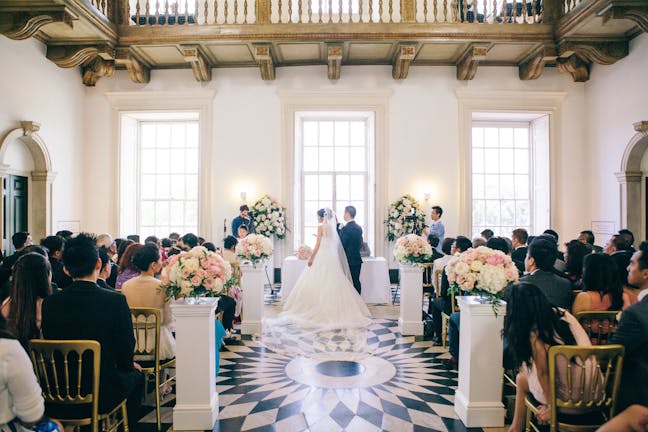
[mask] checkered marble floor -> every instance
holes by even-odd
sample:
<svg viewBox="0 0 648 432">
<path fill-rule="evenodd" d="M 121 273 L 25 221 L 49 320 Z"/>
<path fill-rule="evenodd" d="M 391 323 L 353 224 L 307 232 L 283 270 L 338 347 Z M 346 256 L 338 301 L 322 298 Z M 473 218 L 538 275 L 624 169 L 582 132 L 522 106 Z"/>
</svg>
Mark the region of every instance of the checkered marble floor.
<svg viewBox="0 0 648 432">
<path fill-rule="evenodd" d="M 433 346 L 431 342 L 400 335 L 395 317 L 397 309 L 390 306 L 370 307 L 374 318 L 368 339 L 373 355 L 351 361 L 341 358 L 334 361 L 291 356 L 271 351 L 259 340 L 238 340 L 231 342 L 221 351 L 221 366 L 217 381 L 220 409 L 214 432 L 263 431 L 293 432 L 302 431 L 363 431 L 481 431 L 482 429 L 465 428 L 454 412 L 453 405 L 457 381 L 457 371 L 445 369 L 441 361 L 450 357 L 445 349 Z M 163 429 L 169 429 L 172 419 L 173 396 L 169 396 L 162 410 Z M 147 431 L 155 429 L 155 413 L 153 409 L 139 424 Z M 267 313 L 272 316 L 278 305 L 269 305 Z"/>
</svg>

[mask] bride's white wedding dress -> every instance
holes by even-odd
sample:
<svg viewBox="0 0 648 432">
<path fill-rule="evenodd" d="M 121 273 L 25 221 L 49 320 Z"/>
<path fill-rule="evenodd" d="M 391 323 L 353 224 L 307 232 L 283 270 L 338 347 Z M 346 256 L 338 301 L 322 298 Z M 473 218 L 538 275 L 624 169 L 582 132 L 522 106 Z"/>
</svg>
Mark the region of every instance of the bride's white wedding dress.
<svg viewBox="0 0 648 432">
<path fill-rule="evenodd" d="M 283 311 L 275 318 L 269 318 L 264 321 L 264 340 L 272 349 L 307 355 L 337 354 L 367 352 L 366 333 L 372 322 L 368 308 L 352 284 L 345 255 L 338 236 L 335 217 L 331 210 L 327 209 L 322 226 L 319 248 L 311 266 L 304 270 L 284 304 Z"/>
</svg>

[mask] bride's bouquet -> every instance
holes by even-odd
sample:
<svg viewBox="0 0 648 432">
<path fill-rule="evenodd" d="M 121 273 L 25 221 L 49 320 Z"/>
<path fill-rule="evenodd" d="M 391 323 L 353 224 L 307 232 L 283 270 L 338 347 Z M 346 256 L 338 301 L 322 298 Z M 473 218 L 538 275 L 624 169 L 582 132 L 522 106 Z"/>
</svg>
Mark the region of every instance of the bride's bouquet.
<svg viewBox="0 0 648 432">
<path fill-rule="evenodd" d="M 421 236 L 413 234 L 409 234 L 398 239 L 393 250 L 393 255 L 398 262 L 404 264 L 415 264 L 429 262 L 432 254 L 432 248 L 425 238 Z"/>
<path fill-rule="evenodd" d="M 447 265 L 445 269 L 451 288 L 456 292 L 460 290 L 468 292 L 472 295 L 488 298 L 493 305 L 497 304 L 498 299 L 502 297 L 506 287 L 518 281 L 519 276 L 518 271 L 510 256 L 500 251 L 481 246 L 475 249 L 470 249 L 452 258 Z"/>
<path fill-rule="evenodd" d="M 243 259 L 250 261 L 255 265 L 271 256 L 273 251 L 273 247 L 272 243 L 268 237 L 258 234 L 251 234 L 240 240 L 236 247 L 236 255 Z"/>
<path fill-rule="evenodd" d="M 285 211 L 284 207 L 279 202 L 268 195 L 265 195 L 252 205 L 252 210 L 255 214 L 255 229 L 257 233 L 270 237 L 272 234 L 276 235 L 278 239 L 284 239 L 287 230 L 286 226 Z"/>
<path fill-rule="evenodd" d="M 161 276 L 161 282 L 167 298 L 189 297 L 212 296 L 219 296 L 232 274 L 231 265 L 219 255 L 209 251 L 200 245 L 191 250 L 171 257 Z"/>
</svg>

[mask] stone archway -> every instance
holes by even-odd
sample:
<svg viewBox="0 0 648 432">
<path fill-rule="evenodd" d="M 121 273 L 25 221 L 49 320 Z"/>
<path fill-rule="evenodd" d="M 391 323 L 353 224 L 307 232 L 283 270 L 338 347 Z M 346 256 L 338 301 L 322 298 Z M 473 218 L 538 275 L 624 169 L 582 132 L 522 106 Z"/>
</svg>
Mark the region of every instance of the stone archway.
<svg viewBox="0 0 648 432">
<path fill-rule="evenodd" d="M 643 232 L 642 221 L 642 209 L 640 205 L 642 201 L 641 184 L 643 174 L 641 170 L 641 164 L 644 154 L 648 148 L 648 121 L 642 121 L 633 124 L 636 133 L 629 142 L 624 152 L 621 164 L 621 171 L 615 174 L 619 182 L 620 192 L 620 223 L 622 228 L 626 227 L 634 233 L 638 234 Z"/>
<path fill-rule="evenodd" d="M 31 154 L 35 168 L 31 173 L 31 207 L 30 212 L 31 220 L 29 229 L 34 239 L 41 239 L 52 232 L 52 185 L 56 175 L 52 169 L 51 159 L 46 145 L 38 133 L 41 124 L 30 121 L 20 121 L 20 127 L 11 130 L 5 134 L 0 142 L 0 175 L 4 175 L 11 167 L 5 164 L 5 155 L 10 143 L 16 140 L 24 144 Z"/>
</svg>

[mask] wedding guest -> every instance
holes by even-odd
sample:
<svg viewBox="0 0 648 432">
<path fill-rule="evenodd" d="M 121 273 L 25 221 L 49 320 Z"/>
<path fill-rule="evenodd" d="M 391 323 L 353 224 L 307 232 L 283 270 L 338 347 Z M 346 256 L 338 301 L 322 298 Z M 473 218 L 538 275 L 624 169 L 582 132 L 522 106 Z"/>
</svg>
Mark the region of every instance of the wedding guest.
<svg viewBox="0 0 648 432">
<path fill-rule="evenodd" d="M 623 309 L 638 302 L 639 301 L 638 297 L 640 293 L 640 289 L 628 283 L 628 268 L 630 264 L 630 258 L 632 257 L 622 253 L 620 254 L 613 254 L 609 256 L 615 263 L 617 282 L 623 287 L 624 295 L 624 302 L 627 301 L 627 303 L 624 303 Z"/>
<path fill-rule="evenodd" d="M 27 232 L 18 232 L 12 235 L 12 243 L 15 249 L 15 253 L 7 257 L 3 260 L 2 265 L 5 269 L 11 270 L 17 261 L 24 253 L 24 249 L 29 246 L 33 244 L 31 235 Z"/>
<path fill-rule="evenodd" d="M 443 213 L 443 209 L 439 206 L 433 206 L 431 210 L 431 216 L 432 222 L 429 228 L 429 234 L 435 234 L 439 239 L 440 244 L 442 243 L 445 237 L 445 228 L 443 223 L 441 219 Z M 440 245 L 436 249 L 442 253 Z"/>
<path fill-rule="evenodd" d="M 632 255 L 632 245 L 629 236 L 625 235 L 616 234 L 611 236 L 604 248 L 603 252 L 609 255 L 616 254 L 614 253 L 624 254 L 630 256 Z"/>
<path fill-rule="evenodd" d="M 222 252 L 223 258 L 231 264 L 234 263 L 240 263 L 239 259 L 235 252 L 236 245 L 238 244 L 238 240 L 233 236 L 227 236 L 224 240 L 224 248 Z"/>
<path fill-rule="evenodd" d="M 442 241 L 442 250 L 443 256 L 439 258 L 434 261 L 433 270 L 433 275 L 436 274 L 437 270 L 443 270 L 447 264 L 453 257 L 452 252 L 452 248 L 456 238 L 450 237 L 447 238 Z M 436 282 L 436 277 L 433 277 L 433 283 L 435 291 L 439 289 Z"/>
<path fill-rule="evenodd" d="M 538 287 L 529 283 L 519 283 L 511 287 L 507 301 L 504 334 L 514 359 L 515 369 L 519 369 L 516 381 L 517 387 L 514 416 L 509 432 L 523 432 L 526 418 L 525 398 L 530 392 L 540 404 L 536 416 L 540 422 L 547 422 L 550 418 L 549 397 L 548 390 L 550 386 L 549 379 L 547 351 L 552 345 L 568 345 L 591 346 L 588 335 L 575 318 L 564 309 L 555 307 L 548 302 L 546 297 Z M 578 394 L 583 368 L 568 368 L 567 360 L 559 358 L 556 366 L 557 370 L 556 396 L 564 400 L 570 399 L 572 394 Z M 586 359 L 584 371 L 586 387 L 591 386 L 596 379 L 596 364 Z M 566 377 L 571 372 L 570 380 Z"/>
<path fill-rule="evenodd" d="M 452 312 L 451 297 L 449 290 L 449 284 L 447 276 L 444 270 L 442 277 L 442 282 L 440 292 L 440 296 L 429 303 L 428 313 L 432 315 L 434 330 L 433 328 L 434 335 L 433 340 L 437 343 L 441 343 L 442 331 L 442 312 L 449 316 Z M 471 240 L 463 236 L 458 236 L 454 242 L 451 253 L 452 255 L 466 251 L 472 247 L 472 243 Z"/>
<path fill-rule="evenodd" d="M 209 251 L 212 252 L 217 252 L 216 247 L 213 242 L 205 242 L 201 245 L 204 247 Z"/>
<path fill-rule="evenodd" d="M 180 240 L 180 235 L 178 233 L 174 232 L 171 232 L 168 237 L 176 243 Z"/>
<path fill-rule="evenodd" d="M 247 205 L 244 204 L 239 207 L 240 214 L 232 220 L 231 227 L 232 231 L 232 235 L 237 235 L 238 229 L 241 225 L 245 225 L 249 233 L 252 228 L 252 221 L 249 215 L 250 210 Z"/>
<path fill-rule="evenodd" d="M 557 260 L 561 261 L 563 263 L 556 263 L 555 267 L 556 267 L 558 271 L 563 272 L 564 272 L 564 261 L 565 261 L 563 253 L 558 249 L 557 250 Z M 554 239 L 557 246 L 559 245 L 559 235 L 556 230 L 550 229 L 548 229 L 543 232 L 543 235 L 547 235 Z"/>
<path fill-rule="evenodd" d="M 602 253 L 604 249 L 600 246 L 595 245 L 595 236 L 592 230 L 585 230 L 581 231 L 578 237 L 578 240 L 585 244 L 589 244 L 592 248 L 594 253 Z"/>
<path fill-rule="evenodd" d="M 475 248 L 486 245 L 486 239 L 480 236 L 479 236 L 472 238 L 472 247 Z"/>
<path fill-rule="evenodd" d="M 56 236 L 59 236 L 66 240 L 72 237 L 74 233 L 72 231 L 68 230 L 61 230 L 55 233 Z"/>
<path fill-rule="evenodd" d="M 623 237 L 627 242 L 630 246 L 630 250 L 634 253 L 635 249 L 634 248 L 635 238 L 633 232 L 628 229 L 622 229 L 618 231 L 618 235 Z"/>
<path fill-rule="evenodd" d="M 125 282 L 139 275 L 139 271 L 132 261 L 133 257 L 139 249 L 140 250 L 144 245 L 139 243 L 133 243 L 127 247 L 120 259 L 119 266 L 119 270 L 115 286 L 115 290 L 120 290 Z"/>
<path fill-rule="evenodd" d="M 571 285 L 567 279 L 559 276 L 553 272 L 553 266 L 556 259 L 557 251 L 555 242 L 545 236 L 537 236 L 529 245 L 525 262 L 525 270 L 527 274 L 520 279 L 520 282 L 525 282 L 537 286 L 547 299 L 552 306 L 570 310 L 572 301 L 572 292 Z"/>
<path fill-rule="evenodd" d="M 432 254 L 428 262 L 432 263 L 436 261 L 438 259 L 444 256 L 444 255 L 437 250 L 439 243 L 439 238 L 434 234 L 428 234 L 427 239 L 428 242 L 432 248 Z"/>
<path fill-rule="evenodd" d="M 618 410 L 620 411 L 633 404 L 648 406 L 648 386 L 644 384 L 648 375 L 648 242 L 644 241 L 640 244 L 639 248 L 633 255 L 628 270 L 628 283 L 640 289 L 639 301 L 622 312 L 617 330 L 609 340 L 609 344 L 622 344 L 625 348 L 623 371 L 617 405 Z"/>
<path fill-rule="evenodd" d="M 648 407 L 636 404 L 629 407 L 608 421 L 597 430 L 597 432 L 648 432 Z"/>
<path fill-rule="evenodd" d="M 4 318 L 0 316 L 0 362 L 2 366 L 0 370 L 0 416 L 0 430 L 7 431 L 31 430 L 42 418 L 44 414 L 44 401 L 41 388 L 34 373 L 34 367 L 26 352 L 14 335 L 7 330 L 6 322 Z"/>
<path fill-rule="evenodd" d="M 100 271 L 98 275 L 97 283 L 101 288 L 110 290 L 114 290 L 114 287 L 108 285 L 106 279 L 110 277 L 112 268 L 112 260 L 109 259 L 108 251 L 103 247 L 98 248 L 99 257 L 101 260 L 101 267 Z"/>
<path fill-rule="evenodd" d="M 240 267 L 240 260 L 235 251 L 238 241 L 234 236 L 229 236 L 224 239 L 224 247 L 221 255 L 225 261 L 228 261 L 232 267 L 232 274 L 233 282 L 229 290 L 227 298 L 221 297 L 217 310 L 224 310 L 223 323 L 226 330 L 226 338 L 230 338 L 233 327 L 232 323 L 234 318 L 240 316 L 242 305 L 243 293 L 240 287 L 240 282 L 242 275 Z M 234 307 L 232 311 L 232 304 L 229 299 L 234 300 Z M 224 301 L 221 309 L 221 301 Z M 224 317 L 227 312 L 227 319 Z"/>
<path fill-rule="evenodd" d="M 46 339 L 63 340 L 97 340 L 101 346 L 101 362 L 99 392 L 99 413 L 111 412 L 122 400 L 127 399 L 128 423 L 136 428 L 140 415 L 140 407 L 144 392 L 144 375 L 140 372 L 141 368 L 132 361 L 135 343 L 130 311 L 126 299 L 123 295 L 100 288 L 96 283 L 101 264 L 95 238 L 88 234 L 82 233 L 67 241 L 62 258 L 65 267 L 74 281 L 66 290 L 46 298 L 43 303 L 42 316 L 43 335 Z M 56 404 L 46 406 L 47 413 L 53 417 L 82 416 L 77 406 L 68 407 Z M 83 377 L 82 386 L 89 385 L 88 377 Z"/>
<path fill-rule="evenodd" d="M 198 245 L 202 246 L 205 242 L 206 241 L 204 237 L 198 236 Z"/>
<path fill-rule="evenodd" d="M 8 330 L 15 335 L 19 342 L 27 349 L 30 338 L 41 338 L 42 306 L 44 299 L 52 294 L 52 289 L 50 284 L 51 274 L 49 261 L 42 255 L 35 253 L 27 253 L 21 257 L 14 266 L 12 281 L 12 288 L 11 295 L 2 303 L 1 310 L 2 315 L 7 321 Z"/>
<path fill-rule="evenodd" d="M 166 301 L 166 295 L 160 281 L 154 277 L 162 270 L 162 262 L 158 247 L 152 243 L 148 243 L 136 251 L 132 258 L 133 265 L 139 270 L 139 275 L 125 282 L 122 286 L 122 294 L 126 297 L 129 307 L 155 308 L 161 311 L 160 336 L 160 359 L 172 359 L 175 355 L 175 340 L 172 333 L 173 329 L 173 318 L 170 301 Z M 148 340 L 151 345 L 155 337 L 155 328 L 149 330 Z M 153 348 L 152 345 L 146 348 Z"/>
<path fill-rule="evenodd" d="M 524 272 L 524 262 L 527 254 L 527 250 L 528 234 L 527 229 L 519 228 L 512 231 L 511 239 L 513 248 L 514 248 L 511 254 L 511 258 L 521 274 Z"/>
<path fill-rule="evenodd" d="M 97 248 L 104 248 L 108 254 L 110 267 L 110 272 L 107 278 L 103 278 L 110 289 L 114 289 L 118 273 L 118 258 L 122 255 L 118 253 L 118 245 L 117 240 L 120 240 L 119 244 L 122 244 L 123 239 L 114 240 L 110 234 L 105 233 L 97 236 Z"/>
<path fill-rule="evenodd" d="M 119 244 L 119 245 L 117 249 L 117 257 L 116 262 L 119 266 L 119 264 L 123 255 L 125 251 L 128 247 L 129 246 L 135 243 L 131 240 L 125 240 L 123 239 Z"/>
<path fill-rule="evenodd" d="M 248 236 L 249 234 L 248 226 L 243 224 L 239 226 L 237 230 L 237 234 L 236 234 L 238 239 L 242 239 Z"/>
<path fill-rule="evenodd" d="M 178 243 L 178 247 L 182 250 L 187 251 L 189 251 L 195 247 L 198 246 L 198 238 L 195 234 L 190 233 L 184 234 Z"/>
<path fill-rule="evenodd" d="M 52 280 L 60 289 L 64 289 L 72 283 L 72 279 L 65 273 L 63 265 L 60 259 L 61 259 L 62 251 L 64 247 L 64 239 L 59 236 L 49 236 L 44 238 L 40 242 L 41 246 L 45 247 L 48 252 L 48 256 L 51 267 L 52 276 Z"/>
<path fill-rule="evenodd" d="M 494 236 L 494 234 L 493 230 L 489 229 L 485 229 L 479 234 L 487 241 Z"/>
<path fill-rule="evenodd" d="M 503 252 L 504 254 L 509 255 L 510 253 L 510 249 L 507 242 L 506 241 L 503 237 L 492 237 L 486 242 L 486 247 Z"/>
<path fill-rule="evenodd" d="M 591 254 L 584 257 L 582 285 L 583 291 L 575 297 L 572 309 L 573 314 L 584 311 L 607 311 L 605 310 L 617 311 L 623 309 L 624 299 L 623 289 L 616 276 L 616 271 L 615 264 L 611 257 L 605 254 Z"/>
<path fill-rule="evenodd" d="M 565 275 L 572 285 L 572 289 L 577 290 L 582 289 L 582 278 L 584 258 L 589 254 L 588 248 L 581 242 L 576 239 L 566 243 L 565 262 Z"/>
<path fill-rule="evenodd" d="M 131 234 L 133 235 L 128 235 L 127 238 L 129 240 L 131 240 L 136 243 L 140 243 L 140 236 L 137 234 Z"/>
</svg>

